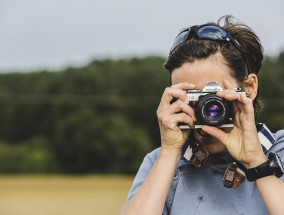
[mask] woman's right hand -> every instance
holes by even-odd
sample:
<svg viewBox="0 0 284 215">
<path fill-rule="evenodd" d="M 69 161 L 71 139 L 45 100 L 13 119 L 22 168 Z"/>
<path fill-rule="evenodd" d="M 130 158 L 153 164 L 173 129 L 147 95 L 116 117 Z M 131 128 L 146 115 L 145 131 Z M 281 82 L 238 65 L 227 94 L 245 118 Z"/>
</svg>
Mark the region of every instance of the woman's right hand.
<svg viewBox="0 0 284 215">
<path fill-rule="evenodd" d="M 162 96 L 160 104 L 157 110 L 157 115 L 160 129 L 161 141 L 161 146 L 162 150 L 165 149 L 181 150 L 183 145 L 185 142 L 189 134 L 189 129 L 185 130 L 181 130 L 177 124 L 182 123 L 188 124 L 190 128 L 194 129 L 195 114 L 193 109 L 186 103 L 186 99 L 187 95 L 185 90 L 195 89 L 195 85 L 187 83 L 180 83 L 167 88 L 166 88 Z M 174 98 L 177 101 L 172 102 Z"/>
</svg>

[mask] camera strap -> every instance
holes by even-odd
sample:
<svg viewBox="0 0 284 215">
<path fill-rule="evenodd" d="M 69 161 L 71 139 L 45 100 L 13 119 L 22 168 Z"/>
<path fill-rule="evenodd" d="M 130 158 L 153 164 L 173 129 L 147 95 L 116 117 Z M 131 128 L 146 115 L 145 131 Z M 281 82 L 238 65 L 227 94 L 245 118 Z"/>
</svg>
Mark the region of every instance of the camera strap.
<svg viewBox="0 0 284 215">
<path fill-rule="evenodd" d="M 204 166 L 207 162 L 209 157 L 209 153 L 205 148 L 201 146 L 196 143 L 195 143 L 191 145 L 192 151 L 192 156 L 190 160 L 191 164 L 195 166 L 200 168 Z"/>
<path fill-rule="evenodd" d="M 243 165 L 236 161 L 234 161 L 229 165 L 224 174 L 223 181 L 224 186 L 228 188 L 235 187 L 233 188 L 238 188 L 244 181 L 246 177 L 245 174 L 245 168 Z M 264 153 L 265 153 L 271 148 L 275 141 L 275 139 L 273 135 L 267 127 L 266 125 L 261 123 L 262 124 L 257 124 L 258 137 L 262 146 Z"/>
<path fill-rule="evenodd" d="M 184 145 L 185 152 L 184 153 L 184 158 L 192 164 L 193 166 L 201 168 L 207 163 L 209 157 L 209 153 L 206 149 L 206 148 L 197 143 L 194 137 L 194 135 L 192 131 L 191 134 L 189 136 L 188 140 Z"/>
<path fill-rule="evenodd" d="M 231 187 L 237 188 L 244 182 L 245 178 L 246 178 L 245 173 L 240 166 L 242 166 L 242 165 L 234 161 L 229 165 L 225 171 L 223 178 L 223 185 L 228 188 L 233 188 Z"/>
<path fill-rule="evenodd" d="M 183 157 L 193 165 L 193 166 L 201 168 L 205 165 L 209 158 L 209 154 L 207 150 L 202 146 L 196 142 L 193 132 L 191 132 L 187 140 L 182 149 L 183 153 Z M 223 178 L 223 183 L 225 187 L 229 188 L 233 187 L 236 188 L 240 186 L 244 181 L 246 177 L 244 172 L 245 168 L 243 165 L 236 161 L 234 161 L 226 168 Z M 267 127 L 266 125 L 261 123 L 256 125 L 259 139 L 262 145 L 265 154 L 272 146 L 275 141 L 275 139 L 273 135 Z"/>
</svg>

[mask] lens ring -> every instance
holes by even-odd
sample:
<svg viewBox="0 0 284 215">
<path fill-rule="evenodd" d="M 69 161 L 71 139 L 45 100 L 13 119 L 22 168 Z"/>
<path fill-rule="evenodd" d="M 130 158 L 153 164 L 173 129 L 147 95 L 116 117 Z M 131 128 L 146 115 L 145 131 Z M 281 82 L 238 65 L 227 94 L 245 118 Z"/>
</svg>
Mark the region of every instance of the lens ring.
<svg viewBox="0 0 284 215">
<path fill-rule="evenodd" d="M 223 124 L 227 120 L 229 111 L 229 106 L 228 101 L 225 100 L 219 97 L 214 94 L 209 94 L 205 96 L 204 96 L 199 100 L 197 108 L 197 116 L 199 120 L 200 120 L 202 124 L 213 126 L 219 126 Z"/>
</svg>

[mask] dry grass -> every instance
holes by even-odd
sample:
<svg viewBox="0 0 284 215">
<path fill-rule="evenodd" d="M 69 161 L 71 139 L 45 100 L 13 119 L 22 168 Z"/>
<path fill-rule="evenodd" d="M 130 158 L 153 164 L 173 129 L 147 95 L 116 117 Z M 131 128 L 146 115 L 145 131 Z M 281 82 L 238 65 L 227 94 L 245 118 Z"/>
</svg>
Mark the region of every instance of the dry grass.
<svg viewBox="0 0 284 215">
<path fill-rule="evenodd" d="M 132 182 L 133 177 L 113 176 L 88 176 L 84 177 L 72 176 L 18 176 L 14 177 L 10 176 L 0 176 L 0 214 L 3 215 L 108 215 L 119 214 L 126 200 L 127 194 Z"/>
</svg>

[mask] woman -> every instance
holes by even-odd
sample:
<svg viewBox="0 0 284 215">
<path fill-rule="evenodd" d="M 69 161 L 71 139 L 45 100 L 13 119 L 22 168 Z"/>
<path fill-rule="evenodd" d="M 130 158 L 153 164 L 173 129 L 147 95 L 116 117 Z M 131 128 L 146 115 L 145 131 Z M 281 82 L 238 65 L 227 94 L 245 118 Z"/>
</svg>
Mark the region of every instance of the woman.
<svg viewBox="0 0 284 215">
<path fill-rule="evenodd" d="M 175 40 L 165 65 L 171 76 L 172 87 L 165 88 L 157 113 L 160 128 L 161 142 L 161 147 L 148 154 L 145 158 L 138 172 L 131 188 L 123 214 L 211 214 L 284 214 L 284 189 L 282 164 L 278 157 L 284 159 L 284 130 L 270 136 L 268 130 L 264 127 L 255 123 L 256 114 L 259 110 L 258 93 L 259 84 L 258 75 L 263 57 L 262 47 L 258 38 L 248 26 L 240 23 L 234 23 L 232 17 L 224 16 L 216 23 L 210 23 L 185 29 L 179 33 Z M 192 104 L 190 94 L 204 92 L 208 87 L 209 82 L 221 87 L 213 88 L 213 93 L 232 109 L 234 120 L 234 126 L 223 126 L 222 122 L 209 121 L 209 123 L 203 123 L 201 117 L 210 118 L 206 111 L 198 114 L 196 103 Z M 212 112 L 218 115 L 222 105 Z M 190 129 L 181 129 L 184 124 Z M 221 21 L 225 21 L 222 28 Z M 242 181 L 246 175 L 247 180 Z M 238 90 L 240 87 L 243 93 Z"/>
</svg>

